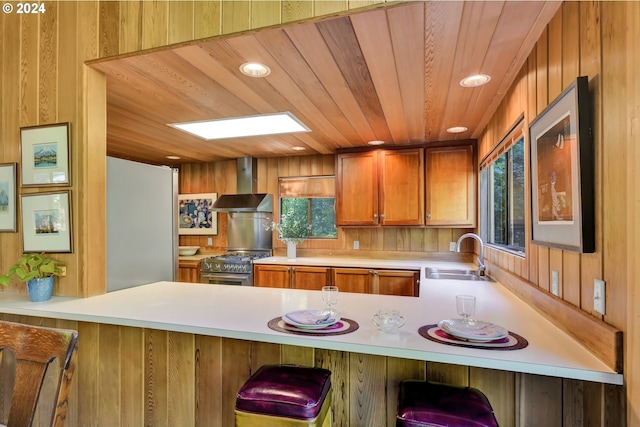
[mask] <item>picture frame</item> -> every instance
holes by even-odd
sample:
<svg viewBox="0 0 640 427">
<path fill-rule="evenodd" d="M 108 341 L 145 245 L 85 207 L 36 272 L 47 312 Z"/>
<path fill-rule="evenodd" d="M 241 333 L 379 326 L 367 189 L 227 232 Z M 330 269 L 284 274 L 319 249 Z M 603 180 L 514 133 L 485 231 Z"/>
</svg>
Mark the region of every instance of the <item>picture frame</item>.
<svg viewBox="0 0 640 427">
<path fill-rule="evenodd" d="M 71 185 L 69 169 L 70 159 L 69 152 L 70 122 L 27 127 L 20 127 L 21 171 L 21 187 L 66 186 Z"/>
<path fill-rule="evenodd" d="M 70 190 L 54 192 L 21 194 L 21 211 L 23 243 L 23 253 L 31 252 L 68 253 L 72 252 L 72 227 Z"/>
<path fill-rule="evenodd" d="M 178 196 L 178 235 L 217 235 L 217 212 L 212 210 L 213 203 L 217 200 L 217 193 L 199 193 L 195 194 L 182 194 Z"/>
<path fill-rule="evenodd" d="M 17 195 L 16 193 L 17 163 L 0 163 L 0 232 L 17 232 Z"/>
<path fill-rule="evenodd" d="M 582 75 L 569 85 L 530 125 L 530 163 L 532 243 L 552 247 L 583 253 L 595 252 L 594 163 L 591 104 L 589 97 L 588 78 Z"/>
</svg>

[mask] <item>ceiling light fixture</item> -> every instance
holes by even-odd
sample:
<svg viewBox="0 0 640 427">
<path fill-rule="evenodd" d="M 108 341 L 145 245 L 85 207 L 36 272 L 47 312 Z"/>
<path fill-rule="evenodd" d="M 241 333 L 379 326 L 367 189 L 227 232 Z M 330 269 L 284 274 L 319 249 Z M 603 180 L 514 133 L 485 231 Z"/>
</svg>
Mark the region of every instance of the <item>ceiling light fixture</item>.
<svg viewBox="0 0 640 427">
<path fill-rule="evenodd" d="M 306 150 L 306 148 L 301 146 L 294 146 L 293 145 L 292 150 L 297 151 L 302 151 Z"/>
<path fill-rule="evenodd" d="M 477 74 L 466 77 L 460 81 L 460 85 L 464 87 L 476 87 L 484 85 L 488 83 L 492 78 L 488 75 L 484 74 Z"/>
<path fill-rule="evenodd" d="M 249 62 L 241 65 L 239 68 L 242 73 L 250 77 L 255 77 L 257 78 L 261 77 L 265 77 L 269 75 L 271 71 L 269 67 L 265 65 L 260 63 Z"/>
<path fill-rule="evenodd" d="M 300 132 L 310 132 L 310 129 L 299 120 L 291 112 L 285 112 L 281 113 L 277 113 L 221 119 L 202 121 L 169 124 L 167 125 L 199 137 L 206 140 L 253 136 Z"/>
<path fill-rule="evenodd" d="M 450 133 L 460 133 L 465 132 L 469 129 L 467 127 L 461 126 L 455 126 L 457 127 L 452 127 L 447 129 L 447 132 Z"/>
<path fill-rule="evenodd" d="M 385 144 L 385 141 L 379 140 L 373 140 L 366 143 L 369 145 L 375 146 L 377 145 L 381 145 Z"/>
<path fill-rule="evenodd" d="M 167 155 L 166 158 L 170 160 L 178 160 L 182 158 L 180 156 L 172 155 Z"/>
</svg>

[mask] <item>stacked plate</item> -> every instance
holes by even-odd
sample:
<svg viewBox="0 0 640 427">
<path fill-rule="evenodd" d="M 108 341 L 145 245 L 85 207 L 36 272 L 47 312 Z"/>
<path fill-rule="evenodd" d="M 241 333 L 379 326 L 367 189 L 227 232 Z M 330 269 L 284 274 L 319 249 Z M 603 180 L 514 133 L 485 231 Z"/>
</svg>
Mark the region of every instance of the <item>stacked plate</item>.
<svg viewBox="0 0 640 427">
<path fill-rule="evenodd" d="M 504 327 L 487 322 L 476 320 L 467 321 L 463 319 L 447 319 L 439 322 L 438 327 L 448 334 L 460 339 L 472 342 L 488 342 L 505 338 L 508 336 L 508 332 Z"/>
<path fill-rule="evenodd" d="M 296 311 L 290 312 L 282 316 L 282 319 L 287 329 L 292 329 L 306 331 L 312 330 L 317 331 L 325 329 L 330 330 L 334 329 L 335 325 L 339 322 L 340 316 L 331 317 L 327 311 L 323 310 L 300 310 Z"/>
</svg>

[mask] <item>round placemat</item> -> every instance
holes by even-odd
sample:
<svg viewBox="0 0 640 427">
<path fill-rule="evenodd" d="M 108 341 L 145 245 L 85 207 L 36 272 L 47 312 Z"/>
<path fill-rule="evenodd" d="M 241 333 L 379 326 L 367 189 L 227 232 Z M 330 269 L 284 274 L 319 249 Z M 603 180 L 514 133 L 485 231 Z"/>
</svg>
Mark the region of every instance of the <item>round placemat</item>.
<svg viewBox="0 0 640 427">
<path fill-rule="evenodd" d="M 458 338 L 448 334 L 439 328 L 437 324 L 421 326 L 418 331 L 421 336 L 432 341 L 447 345 L 471 348 L 491 350 L 499 350 L 501 351 L 522 349 L 528 346 L 528 341 L 523 337 L 513 332 L 509 331 L 507 337 L 501 339 L 485 342 L 473 342 Z"/>
<path fill-rule="evenodd" d="M 268 321 L 268 327 L 273 330 L 284 333 L 299 335 L 314 336 L 331 336 L 351 333 L 359 328 L 359 324 L 355 320 L 343 318 L 332 326 L 320 329 L 305 329 L 297 328 L 294 326 L 286 324 L 281 317 L 277 317 Z"/>
</svg>

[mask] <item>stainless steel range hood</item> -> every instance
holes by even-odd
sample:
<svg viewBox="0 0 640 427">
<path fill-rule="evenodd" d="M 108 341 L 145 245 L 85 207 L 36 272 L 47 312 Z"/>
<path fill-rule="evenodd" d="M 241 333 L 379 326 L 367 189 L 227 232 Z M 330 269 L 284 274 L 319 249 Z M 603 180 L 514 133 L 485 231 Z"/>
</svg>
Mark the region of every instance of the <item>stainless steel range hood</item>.
<svg viewBox="0 0 640 427">
<path fill-rule="evenodd" d="M 238 194 L 231 194 L 221 195 L 213 205 L 212 209 L 221 212 L 262 212 L 273 213 L 273 195 L 269 194 L 256 194 L 255 192 L 257 185 L 257 160 L 251 157 L 244 157 L 237 159 L 237 182 Z"/>
</svg>

